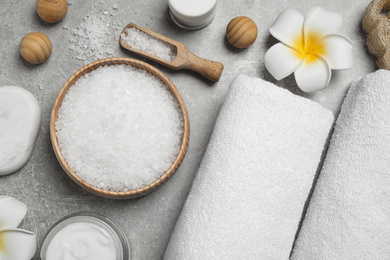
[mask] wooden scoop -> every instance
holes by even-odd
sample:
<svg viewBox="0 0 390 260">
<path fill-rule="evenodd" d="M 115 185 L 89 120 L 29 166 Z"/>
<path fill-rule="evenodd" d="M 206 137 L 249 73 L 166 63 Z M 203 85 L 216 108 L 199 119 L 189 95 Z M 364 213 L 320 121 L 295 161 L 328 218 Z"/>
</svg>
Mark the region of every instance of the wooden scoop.
<svg viewBox="0 0 390 260">
<path fill-rule="evenodd" d="M 152 54 L 132 48 L 123 41 L 120 36 L 120 45 L 124 48 L 168 67 L 175 70 L 179 70 L 186 69 L 194 71 L 202 75 L 210 80 L 214 82 L 218 81 L 224 67 L 222 63 L 217 62 L 204 59 L 197 56 L 190 51 L 184 44 L 171 39 L 147 29 L 133 23 L 129 23 L 123 30 L 122 33 L 126 34 L 126 29 L 134 27 L 157 39 L 170 45 L 175 49 L 176 57 L 171 61 L 165 60 Z"/>
</svg>

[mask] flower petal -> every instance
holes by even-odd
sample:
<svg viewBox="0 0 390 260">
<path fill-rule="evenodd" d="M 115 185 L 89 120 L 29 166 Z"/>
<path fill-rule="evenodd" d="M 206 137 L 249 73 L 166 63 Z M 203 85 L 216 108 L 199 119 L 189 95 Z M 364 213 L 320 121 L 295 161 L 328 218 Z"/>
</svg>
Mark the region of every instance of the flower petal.
<svg viewBox="0 0 390 260">
<path fill-rule="evenodd" d="M 315 44 L 319 40 L 328 34 L 337 33 L 341 27 L 343 18 L 341 14 L 336 12 L 324 9 L 318 6 L 311 9 L 308 13 L 305 19 L 303 27 L 305 40 L 306 44 Z M 316 35 L 315 39 L 312 39 L 313 35 Z"/>
<path fill-rule="evenodd" d="M 342 35 L 336 34 L 330 34 L 321 39 L 318 44 L 324 45 L 324 53 L 322 54 L 326 59 L 331 69 L 347 69 L 352 67 L 353 63 L 353 46 L 350 40 Z"/>
<path fill-rule="evenodd" d="M 265 66 L 270 73 L 276 80 L 280 80 L 286 77 L 292 73 L 297 70 L 304 60 L 295 50 L 287 46 L 282 43 L 277 43 L 269 49 L 266 53 L 264 58 Z"/>
<path fill-rule="evenodd" d="M 303 29 L 302 31 L 304 21 L 304 17 L 297 11 L 293 9 L 287 9 L 280 14 L 270 28 L 270 33 L 277 39 L 283 43 L 294 49 L 299 50 L 296 46 L 298 41 L 299 45 L 301 45 L 303 40 Z"/>
<path fill-rule="evenodd" d="M 0 196 L 0 228 L 17 228 L 17 227 L 23 219 L 25 217 L 27 210 L 27 206 L 22 202 L 14 198 L 7 196 Z"/>
<path fill-rule="evenodd" d="M 309 61 L 303 62 L 305 63 L 294 72 L 296 82 L 299 88 L 305 92 L 312 92 L 320 90 L 325 88 L 329 83 L 331 76 L 331 71 L 328 65 L 326 60 L 322 56 L 318 55 L 318 59 L 312 59 Z"/>
<path fill-rule="evenodd" d="M 32 232 L 26 230 L 20 229 L 0 229 L 0 260 L 29 260 L 33 258 L 35 254 L 37 246 L 36 235 Z"/>
</svg>

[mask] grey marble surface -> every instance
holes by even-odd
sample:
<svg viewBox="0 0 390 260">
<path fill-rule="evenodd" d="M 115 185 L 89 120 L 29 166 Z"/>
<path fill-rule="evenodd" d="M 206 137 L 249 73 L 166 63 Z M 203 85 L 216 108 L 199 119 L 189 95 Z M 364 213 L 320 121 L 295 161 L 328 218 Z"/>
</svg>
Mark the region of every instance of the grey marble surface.
<svg viewBox="0 0 390 260">
<path fill-rule="evenodd" d="M 107 216 L 123 228 L 130 242 L 132 259 L 162 259 L 166 247 L 205 149 L 220 107 L 224 100 L 227 88 L 234 77 L 241 73 L 266 79 L 297 94 L 313 100 L 330 109 L 337 115 L 346 92 L 352 81 L 376 69 L 374 58 L 368 52 L 364 44 L 365 35 L 361 27 L 362 15 L 371 0 L 256 0 L 220 0 L 215 19 L 207 28 L 197 31 L 185 31 L 177 27 L 169 17 L 166 0 L 115 0 L 100 0 L 70 1 L 68 13 L 64 20 L 56 24 L 48 24 L 39 19 L 35 11 L 35 1 L 1 0 L 0 11 L 0 86 L 15 85 L 29 90 L 38 99 L 42 113 L 42 121 L 36 146 L 28 163 L 20 170 L 13 174 L 0 177 L 0 195 L 10 195 L 28 204 L 28 213 L 20 227 L 36 232 L 38 240 L 38 247 L 35 259 L 39 259 L 39 250 L 45 234 L 54 222 L 70 213 L 81 211 L 93 211 Z M 118 42 L 120 30 L 129 22 L 133 22 L 184 43 L 196 54 L 205 58 L 222 62 L 226 66 L 219 83 L 212 84 L 195 73 L 184 71 L 174 71 L 154 63 L 150 62 L 168 76 L 181 92 L 189 111 L 191 126 L 191 137 L 188 153 L 182 165 L 175 175 L 159 189 L 151 194 L 138 199 L 119 201 L 101 198 L 85 191 L 74 183 L 64 172 L 57 161 L 52 149 L 49 134 L 49 123 L 51 110 L 55 99 L 61 87 L 71 75 L 86 63 L 95 59 L 80 60 L 76 58 L 77 52 L 70 50 L 72 30 L 81 24 L 87 15 L 98 17 L 108 16 L 110 32 L 108 44 L 112 49 L 112 54 L 104 56 L 129 57 L 146 60 L 121 49 Z M 277 83 L 265 69 L 263 60 L 266 50 L 278 41 L 270 36 L 268 29 L 280 12 L 287 8 L 295 8 L 304 15 L 315 5 L 340 12 L 345 19 L 340 32 L 350 38 L 354 45 L 354 65 L 350 70 L 334 72 L 329 87 L 322 91 L 312 94 L 305 94 L 298 89 L 292 76 Z M 49 36 L 53 44 L 53 53 L 46 63 L 37 66 L 29 64 L 22 59 L 19 53 L 19 42 L 25 34 L 34 31 L 43 32 Z M 237 15 L 245 15 L 252 18 L 257 24 L 259 32 L 256 42 L 250 48 L 239 50 L 231 47 L 225 38 L 225 28 L 229 21 Z M 113 9 L 114 4 L 119 7 Z"/>
</svg>

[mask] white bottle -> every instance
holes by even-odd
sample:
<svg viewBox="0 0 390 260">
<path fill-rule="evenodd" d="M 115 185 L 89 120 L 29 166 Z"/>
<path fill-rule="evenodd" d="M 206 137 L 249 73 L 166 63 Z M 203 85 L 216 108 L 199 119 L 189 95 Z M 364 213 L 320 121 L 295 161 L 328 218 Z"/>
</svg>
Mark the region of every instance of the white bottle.
<svg viewBox="0 0 390 260">
<path fill-rule="evenodd" d="M 213 21 L 216 12 L 217 0 L 169 0 L 168 3 L 171 17 L 176 24 L 180 27 L 187 30 L 198 30 L 203 28 L 209 25 Z"/>
</svg>

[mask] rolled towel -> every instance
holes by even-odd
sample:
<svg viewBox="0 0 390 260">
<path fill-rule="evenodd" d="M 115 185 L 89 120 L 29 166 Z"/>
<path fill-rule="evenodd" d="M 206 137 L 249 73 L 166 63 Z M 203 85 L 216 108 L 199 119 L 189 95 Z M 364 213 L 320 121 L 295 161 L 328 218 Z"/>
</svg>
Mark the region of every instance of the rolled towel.
<svg viewBox="0 0 390 260">
<path fill-rule="evenodd" d="M 220 259 L 288 259 L 301 216 L 303 208 L 312 184 L 324 145 L 333 121 L 333 114 L 313 101 L 294 95 L 288 91 L 263 80 L 240 75 L 232 82 L 221 110 L 204 156 L 187 199 L 165 253 L 165 260 Z"/>
<path fill-rule="evenodd" d="M 345 99 L 333 133 L 323 167 L 316 185 L 300 232 L 293 252 L 292 259 L 334 260 L 365 259 L 370 260 L 390 258 L 390 71 L 380 70 L 353 83 Z"/>
</svg>

